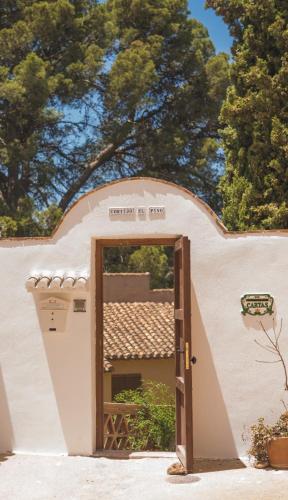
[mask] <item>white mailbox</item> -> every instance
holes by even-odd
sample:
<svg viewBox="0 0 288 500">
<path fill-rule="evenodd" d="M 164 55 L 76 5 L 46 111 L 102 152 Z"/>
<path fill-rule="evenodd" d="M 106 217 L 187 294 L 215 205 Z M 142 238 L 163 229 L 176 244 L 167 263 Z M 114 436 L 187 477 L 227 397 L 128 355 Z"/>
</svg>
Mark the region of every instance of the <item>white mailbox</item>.
<svg viewBox="0 0 288 500">
<path fill-rule="evenodd" d="M 40 301 L 40 315 L 42 330 L 46 332 L 61 332 L 65 331 L 65 327 L 68 307 L 69 305 L 69 301 L 61 299 L 57 297 L 52 297 L 47 298 Z"/>
</svg>

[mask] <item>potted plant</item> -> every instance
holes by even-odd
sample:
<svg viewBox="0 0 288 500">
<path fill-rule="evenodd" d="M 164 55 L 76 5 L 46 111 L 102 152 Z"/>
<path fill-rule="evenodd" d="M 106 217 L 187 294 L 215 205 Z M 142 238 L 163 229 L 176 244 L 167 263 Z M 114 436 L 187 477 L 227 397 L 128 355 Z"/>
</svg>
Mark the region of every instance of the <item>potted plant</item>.
<svg viewBox="0 0 288 500">
<path fill-rule="evenodd" d="M 263 468 L 269 465 L 276 468 L 288 468 L 288 409 L 283 400 L 282 400 L 285 410 L 280 416 L 276 423 L 272 425 L 265 424 L 264 418 L 259 418 L 256 424 L 252 425 L 250 429 L 251 439 L 251 447 L 248 453 L 256 459 L 256 467 Z M 279 331 L 276 333 L 274 316 L 273 319 L 273 333 L 268 332 L 261 321 L 259 323 L 268 343 L 265 343 L 255 340 L 256 344 L 262 348 L 271 355 L 271 354 L 277 357 L 271 360 L 256 360 L 261 363 L 279 363 L 282 365 L 284 378 L 284 390 L 288 392 L 288 371 L 284 357 L 281 351 L 279 341 L 282 330 L 283 322 L 281 318 Z"/>
<path fill-rule="evenodd" d="M 262 468 L 269 466 L 269 465 L 276 468 L 288 469 L 288 411 L 286 410 L 280 416 L 276 423 L 272 425 L 265 424 L 264 418 L 259 418 L 256 424 L 252 425 L 250 430 L 251 432 L 251 446 L 249 450 L 249 455 L 254 457 L 256 461 L 255 467 Z"/>
</svg>

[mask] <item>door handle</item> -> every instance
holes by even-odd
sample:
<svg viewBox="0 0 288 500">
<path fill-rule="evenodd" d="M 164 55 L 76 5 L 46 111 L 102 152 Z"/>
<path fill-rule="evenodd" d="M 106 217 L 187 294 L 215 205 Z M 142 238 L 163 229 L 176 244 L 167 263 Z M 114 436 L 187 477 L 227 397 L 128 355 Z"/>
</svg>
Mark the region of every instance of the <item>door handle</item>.
<svg viewBox="0 0 288 500">
<path fill-rule="evenodd" d="M 188 371 L 189 369 L 189 344 L 187 341 L 185 344 L 185 350 L 180 348 L 176 348 L 176 353 L 183 354 L 185 354 L 185 366 Z M 190 360 L 192 364 L 195 364 L 197 360 L 195 356 L 193 356 Z"/>
</svg>

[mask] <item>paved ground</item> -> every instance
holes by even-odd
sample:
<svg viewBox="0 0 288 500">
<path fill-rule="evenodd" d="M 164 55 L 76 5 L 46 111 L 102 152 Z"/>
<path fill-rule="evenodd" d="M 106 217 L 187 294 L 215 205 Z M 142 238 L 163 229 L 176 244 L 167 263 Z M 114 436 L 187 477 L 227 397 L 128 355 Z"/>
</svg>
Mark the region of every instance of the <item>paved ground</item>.
<svg viewBox="0 0 288 500">
<path fill-rule="evenodd" d="M 288 471 L 259 470 L 249 467 L 245 467 L 239 462 L 226 462 L 222 461 L 210 462 L 197 461 L 195 473 L 186 477 L 176 476 L 166 476 L 166 469 L 171 463 L 171 458 L 147 458 L 124 460 L 118 460 L 106 458 L 64 457 L 52 457 L 17 455 L 0 458 L 0 500 L 111 500 L 115 499 L 136 500 L 164 500 L 177 499 L 210 500 L 288 500 Z"/>
</svg>

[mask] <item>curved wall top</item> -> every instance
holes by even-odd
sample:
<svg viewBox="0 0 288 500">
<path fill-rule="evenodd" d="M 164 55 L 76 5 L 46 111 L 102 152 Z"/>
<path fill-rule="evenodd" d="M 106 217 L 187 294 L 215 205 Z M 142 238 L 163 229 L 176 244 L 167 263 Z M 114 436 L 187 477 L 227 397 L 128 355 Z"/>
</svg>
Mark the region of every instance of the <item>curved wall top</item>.
<svg viewBox="0 0 288 500">
<path fill-rule="evenodd" d="M 121 194 L 121 191 L 125 190 L 125 186 L 131 186 L 131 191 L 133 194 L 134 189 L 139 183 L 143 185 L 143 196 L 148 184 L 154 186 L 155 195 L 159 190 L 159 186 L 163 187 L 167 190 L 173 190 L 177 192 L 179 196 L 190 199 L 200 210 L 204 211 L 211 220 L 212 223 L 222 230 L 223 234 L 230 233 L 223 224 L 214 211 L 202 200 L 196 195 L 184 187 L 168 181 L 149 177 L 135 177 L 133 178 L 126 178 L 113 181 L 102 185 L 84 194 L 75 201 L 64 214 L 60 221 L 50 236 L 9 237 L 5 238 L 0 238 L 0 247 L 2 242 L 23 242 L 27 241 L 47 242 L 51 243 L 51 240 L 57 240 L 65 231 L 65 227 L 70 225 L 73 220 L 76 225 L 88 213 L 91 211 L 92 206 L 94 207 L 96 202 L 108 197 L 113 194 Z"/>
<path fill-rule="evenodd" d="M 258 236 L 286 236 L 288 233 L 287 229 L 272 230 L 234 231 L 229 231 L 216 214 L 204 201 L 184 187 L 165 180 L 147 177 L 136 177 L 117 180 L 98 187 L 93 190 L 86 193 L 76 200 L 63 216 L 56 228 L 50 236 L 38 237 L 16 237 L 0 238 L 0 246 L 15 246 L 39 244 L 52 244 L 68 232 L 72 226 L 79 224 L 85 216 L 95 209 L 97 212 L 97 205 L 100 206 L 101 202 L 106 198 L 108 201 L 110 197 L 120 196 L 128 193 L 131 195 L 140 193 L 144 200 L 145 192 L 150 192 L 156 195 L 165 192 L 173 192 L 184 199 L 190 200 L 192 205 L 204 214 L 210 220 L 211 224 L 222 236 L 229 237 L 243 237 L 255 235 Z"/>
</svg>

